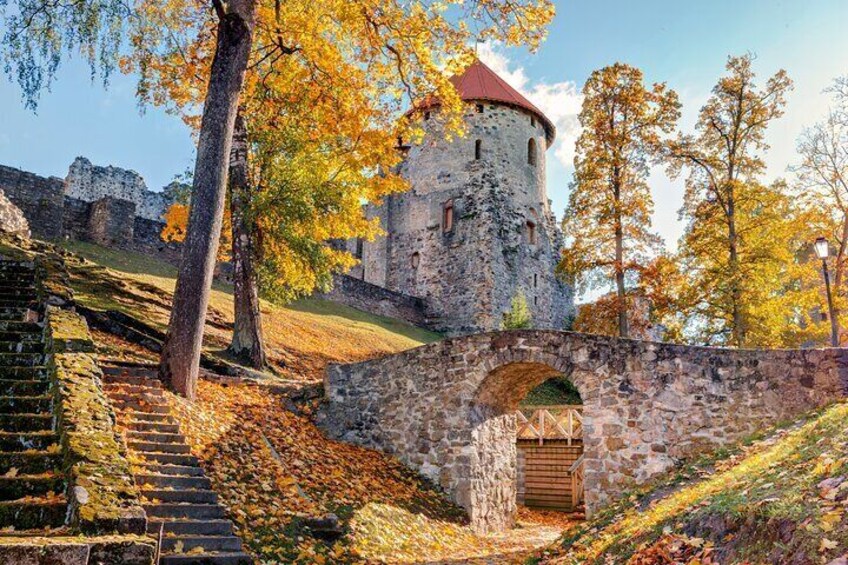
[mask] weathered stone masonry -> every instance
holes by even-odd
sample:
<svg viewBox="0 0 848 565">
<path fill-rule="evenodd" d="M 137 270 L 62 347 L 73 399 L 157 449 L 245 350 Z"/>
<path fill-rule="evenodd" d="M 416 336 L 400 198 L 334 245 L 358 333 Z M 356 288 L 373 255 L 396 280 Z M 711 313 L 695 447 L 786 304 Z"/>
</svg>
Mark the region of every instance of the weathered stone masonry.
<svg viewBox="0 0 848 565">
<path fill-rule="evenodd" d="M 515 408 L 529 390 L 556 374 L 566 374 L 577 387 L 584 402 L 585 483 L 587 511 L 592 512 L 632 485 L 642 483 L 673 466 L 681 459 L 740 438 L 768 424 L 791 418 L 848 394 L 848 351 L 838 349 L 753 351 L 672 345 L 553 331 L 520 331 L 481 334 L 448 340 L 364 363 L 328 367 L 325 383 L 327 401 L 321 416 L 322 425 L 336 438 L 388 452 L 441 485 L 469 514 L 473 525 L 480 530 L 498 530 L 511 526 L 516 497 Z"/>
<path fill-rule="evenodd" d="M 65 237 L 151 254 L 173 261 L 179 258 L 179 246 L 161 241 L 160 234 L 164 225 L 163 214 L 173 200 L 175 187 L 172 183 L 161 192 L 149 191 L 138 173 L 114 167 L 93 166 L 86 158 L 78 157 L 70 167 L 66 180 L 53 177 L 47 178 L 13 168 L 0 165 L 0 188 L 23 213 L 29 223 L 33 235 L 39 239 L 56 240 Z"/>
</svg>

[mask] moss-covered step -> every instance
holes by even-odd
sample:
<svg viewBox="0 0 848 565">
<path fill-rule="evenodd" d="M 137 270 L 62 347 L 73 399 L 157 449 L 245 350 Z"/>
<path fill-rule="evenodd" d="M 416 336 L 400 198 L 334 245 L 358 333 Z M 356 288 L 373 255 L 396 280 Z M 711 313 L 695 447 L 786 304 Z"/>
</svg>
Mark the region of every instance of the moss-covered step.
<svg viewBox="0 0 848 565">
<path fill-rule="evenodd" d="M 49 412 L 45 413 L 30 413 L 0 414 L 0 429 L 7 432 L 27 432 L 48 430 L 52 430 L 53 419 L 53 415 Z"/>
<path fill-rule="evenodd" d="M 50 388 L 50 382 L 46 380 L 36 380 L 16 379 L 0 378 L 0 395 L 5 396 L 38 396 L 47 394 Z"/>
<path fill-rule="evenodd" d="M 8 475 L 13 469 L 16 474 L 40 474 L 48 472 L 58 468 L 61 464 L 61 455 L 57 444 L 54 449 L 49 450 L 5 451 L 0 451 L 0 475 Z"/>
<path fill-rule="evenodd" d="M 51 411 L 52 399 L 51 395 L 35 395 L 33 396 L 0 396 L 0 414 L 21 413 L 36 413 L 47 412 Z"/>
<path fill-rule="evenodd" d="M 18 474 L 13 477 L 0 476 L 0 500 L 12 501 L 21 499 L 25 497 L 37 497 L 51 493 L 56 494 L 64 491 L 65 487 L 64 477 L 60 474 L 53 472 L 49 472 L 38 475 L 28 475 Z"/>
<path fill-rule="evenodd" d="M 0 323 L 0 331 L 6 332 L 31 333 L 36 333 L 43 332 L 43 329 L 40 324 L 33 322 L 2 320 Z"/>
<path fill-rule="evenodd" d="M 48 370 L 45 366 L 23 366 L 21 367 L 0 367 L 0 379 L 11 380 L 42 380 L 46 381 L 49 377 Z"/>
<path fill-rule="evenodd" d="M 44 344 L 36 341 L 28 341 L 24 340 L 12 341 L 11 340 L 5 341 L 0 340 L 0 353 L 24 353 L 43 354 L 44 350 Z"/>
<path fill-rule="evenodd" d="M 0 309 L 0 320 L 17 321 L 23 321 L 25 318 L 28 309 L 24 307 L 5 307 Z"/>
<path fill-rule="evenodd" d="M 43 365 L 44 361 L 44 355 L 41 353 L 0 353 L 0 367 L 30 367 Z"/>
<path fill-rule="evenodd" d="M 64 525 L 67 511 L 67 504 L 63 496 L 41 499 L 29 499 L 10 501 L 0 501 L 0 528 L 14 527 L 15 530 L 42 529 L 47 527 L 54 528 Z"/>
<path fill-rule="evenodd" d="M 51 449 L 53 446 L 58 445 L 58 435 L 52 431 L 26 432 L 10 432 L 0 431 L 0 450 L 5 452 L 12 451 L 39 450 Z"/>
</svg>

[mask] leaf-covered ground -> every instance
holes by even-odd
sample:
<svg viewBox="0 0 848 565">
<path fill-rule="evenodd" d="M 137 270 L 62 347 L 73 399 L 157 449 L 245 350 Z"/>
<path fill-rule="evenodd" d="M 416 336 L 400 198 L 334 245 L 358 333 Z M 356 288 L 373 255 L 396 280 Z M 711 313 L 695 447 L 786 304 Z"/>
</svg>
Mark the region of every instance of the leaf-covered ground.
<svg viewBox="0 0 848 565">
<path fill-rule="evenodd" d="M 607 509 L 591 520 L 568 529 L 556 546 L 537 554 L 531 562 L 555 564 L 590 563 L 627 563 L 637 565 L 668 563 L 704 564 L 717 563 L 845 564 L 841 559 L 848 555 L 848 403 L 842 402 L 787 427 L 774 431 L 764 439 L 744 443 L 732 452 L 724 451 L 682 469 L 671 478 L 635 493 L 622 502 Z"/>
<path fill-rule="evenodd" d="M 391 563 L 395 564 L 522 563 L 530 550 L 551 543 L 570 522 L 568 515 L 522 511 L 518 528 L 499 536 L 476 536 L 467 526 L 465 514 L 436 489 L 396 461 L 379 453 L 327 439 L 311 422 L 310 418 L 287 411 L 285 398 L 252 384 L 224 385 L 201 380 L 198 400 L 193 404 L 173 395 L 178 415 L 195 454 L 200 456 L 217 492 L 230 510 L 249 549 L 264 563 Z M 330 543 L 312 535 L 303 520 L 332 513 L 339 515 L 348 533 L 338 540 Z"/>
</svg>

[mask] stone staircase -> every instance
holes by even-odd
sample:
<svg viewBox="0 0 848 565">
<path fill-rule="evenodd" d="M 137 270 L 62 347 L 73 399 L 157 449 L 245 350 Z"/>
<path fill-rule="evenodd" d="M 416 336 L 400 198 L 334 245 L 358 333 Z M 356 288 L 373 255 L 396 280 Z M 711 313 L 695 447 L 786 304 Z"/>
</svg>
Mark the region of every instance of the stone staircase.
<svg viewBox="0 0 848 565">
<path fill-rule="evenodd" d="M 68 506 L 64 493 L 66 484 L 61 468 L 61 453 L 55 426 L 50 378 L 45 363 L 45 343 L 42 325 L 36 322 L 36 273 L 32 263 L 0 260 L 0 534 L 60 532 L 66 521 Z"/>
<path fill-rule="evenodd" d="M 119 426 L 123 428 L 134 470 L 135 480 L 142 492 L 144 508 L 148 517 L 148 532 L 157 537 L 161 535 L 160 564 L 165 565 L 207 564 L 212 565 L 244 565 L 253 563 L 253 559 L 243 551 L 241 539 L 233 533 L 233 527 L 196 458 L 191 453 L 176 419 L 170 415 L 169 403 L 154 367 L 142 365 L 115 365 L 103 364 L 104 387 L 117 413 Z"/>
</svg>

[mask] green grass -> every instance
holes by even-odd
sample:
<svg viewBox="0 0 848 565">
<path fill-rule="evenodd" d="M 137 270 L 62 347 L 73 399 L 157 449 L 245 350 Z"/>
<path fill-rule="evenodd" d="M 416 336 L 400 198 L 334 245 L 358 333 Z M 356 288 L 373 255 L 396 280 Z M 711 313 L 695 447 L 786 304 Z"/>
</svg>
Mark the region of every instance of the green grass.
<svg viewBox="0 0 848 565">
<path fill-rule="evenodd" d="M 289 305 L 277 305 L 263 300 L 261 304 L 264 334 L 270 361 L 278 372 L 288 377 L 320 379 L 327 362 L 353 362 L 400 351 L 442 339 L 441 335 L 392 319 L 373 315 L 325 300 L 306 298 Z M 174 266 L 146 255 L 75 241 L 63 241 L 57 243 L 87 261 L 68 261 L 72 284 L 78 301 L 89 308 L 117 310 L 140 319 L 162 330 L 166 329 L 177 272 Z M 221 355 L 229 342 L 233 313 L 231 285 L 215 282 L 211 295 L 204 345 L 212 353 Z"/>
<path fill-rule="evenodd" d="M 530 391 L 520 404 L 524 406 L 567 405 L 582 405 L 582 400 L 575 386 L 565 377 L 555 377 L 546 381 Z"/>
</svg>

